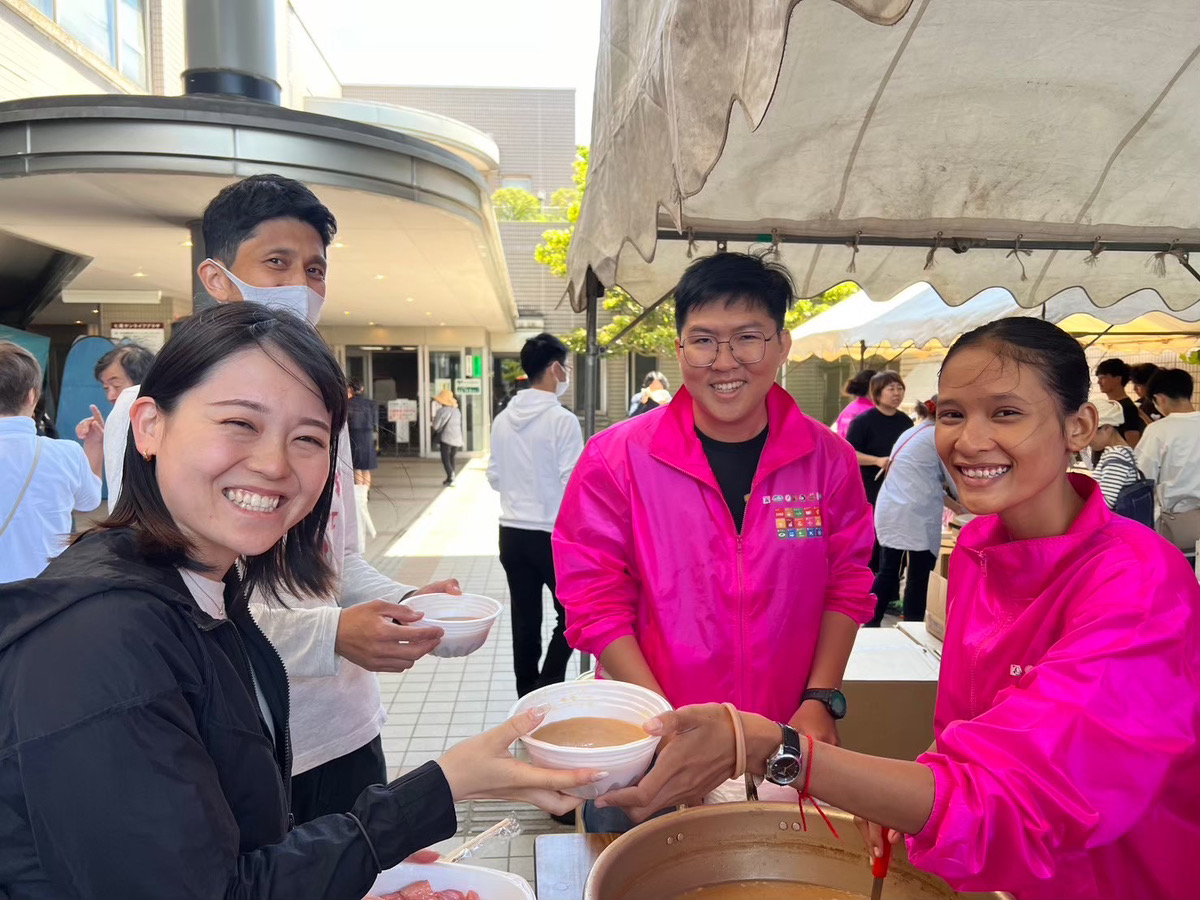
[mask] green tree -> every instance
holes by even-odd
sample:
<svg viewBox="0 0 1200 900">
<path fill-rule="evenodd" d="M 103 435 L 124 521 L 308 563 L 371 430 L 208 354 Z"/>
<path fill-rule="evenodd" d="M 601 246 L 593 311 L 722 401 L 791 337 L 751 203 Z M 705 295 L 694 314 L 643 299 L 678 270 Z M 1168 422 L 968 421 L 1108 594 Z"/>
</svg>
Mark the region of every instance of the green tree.
<svg viewBox="0 0 1200 900">
<path fill-rule="evenodd" d="M 612 321 L 598 330 L 599 344 L 615 353 L 635 352 L 645 355 L 657 355 L 672 351 L 676 337 L 673 301 L 667 300 L 620 339 L 618 345 L 611 342 L 640 315 L 645 309 L 620 288 L 609 288 L 601 302 L 602 308 L 612 314 Z M 535 249 L 535 258 L 558 277 L 567 277 L 567 255 L 586 189 L 590 154 L 588 147 L 580 145 L 574 165 L 573 178 L 575 196 L 567 211 L 568 228 L 552 229 L 543 233 L 543 242 Z M 807 321 L 858 290 L 856 283 L 847 281 L 835 286 L 817 297 L 798 301 L 785 319 L 785 327 L 790 330 Z M 585 330 L 581 328 L 561 337 L 574 352 L 586 352 Z M 562 189 L 554 194 L 556 206 L 560 196 L 573 189 Z"/>
<path fill-rule="evenodd" d="M 537 196 L 521 188 L 506 187 L 498 189 L 492 196 L 493 207 L 498 221 L 541 221 L 543 216 L 541 203 Z"/>
</svg>

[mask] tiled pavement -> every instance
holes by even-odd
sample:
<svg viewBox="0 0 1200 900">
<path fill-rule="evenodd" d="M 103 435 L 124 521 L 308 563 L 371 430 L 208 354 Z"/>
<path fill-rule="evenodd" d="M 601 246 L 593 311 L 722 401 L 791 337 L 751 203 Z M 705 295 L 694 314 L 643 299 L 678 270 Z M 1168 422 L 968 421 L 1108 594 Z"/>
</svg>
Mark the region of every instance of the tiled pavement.
<svg viewBox="0 0 1200 900">
<path fill-rule="evenodd" d="M 385 463 L 376 479 L 387 498 L 372 497 L 372 516 L 382 531 L 394 521 L 411 523 L 397 540 L 382 534 L 368 546 L 371 560 L 383 573 L 402 582 L 418 585 L 456 576 L 465 591 L 491 596 L 507 607 L 483 647 L 467 658 L 456 659 L 425 658 L 407 673 L 380 675 L 383 698 L 389 717 L 382 736 L 391 778 L 438 756 L 446 748 L 489 727 L 502 723 L 517 697 L 511 662 L 512 637 L 506 581 L 497 554 L 499 499 L 486 483 L 485 460 L 470 460 L 461 471 L 454 488 L 440 488 L 441 470 L 431 461 L 406 462 L 407 494 L 400 484 Z M 534 882 L 533 845 L 536 834 L 569 830 L 533 807 L 506 802 L 475 801 L 459 805 L 459 836 L 436 847 L 449 849 L 516 811 L 524 832 L 512 841 L 488 847 L 474 863 L 507 870 Z M 544 644 L 548 639 L 554 615 L 548 592 L 544 598 Z M 578 674 L 578 655 L 568 671 L 568 678 Z M 423 505 L 428 496 L 433 498 L 419 514 L 412 504 Z"/>
</svg>

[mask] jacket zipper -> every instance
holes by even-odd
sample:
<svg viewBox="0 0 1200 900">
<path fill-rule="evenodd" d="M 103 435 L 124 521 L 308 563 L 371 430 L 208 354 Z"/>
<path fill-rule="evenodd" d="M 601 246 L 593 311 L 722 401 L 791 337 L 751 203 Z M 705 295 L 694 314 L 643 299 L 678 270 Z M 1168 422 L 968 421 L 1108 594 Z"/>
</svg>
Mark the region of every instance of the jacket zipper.
<svg viewBox="0 0 1200 900">
<path fill-rule="evenodd" d="M 285 716 L 282 739 L 283 754 L 279 777 L 280 786 L 286 805 L 289 832 L 294 826 L 294 818 L 290 806 L 290 770 L 291 760 L 290 731 L 286 710 L 290 710 L 290 687 L 286 680 L 286 671 L 276 649 L 267 641 L 285 673 Z M 257 706 L 260 688 L 253 664 L 246 649 L 244 640 L 237 625 L 227 618 L 226 621 L 233 629 L 240 651 L 251 677 L 255 705 Z M 264 715 L 271 715 L 269 705 Z M 276 734 L 276 742 L 281 737 Z"/>
<path fill-rule="evenodd" d="M 743 535 L 746 521 L 751 505 L 747 498 L 740 529 L 733 519 L 733 515 L 719 489 L 718 491 L 723 506 L 735 531 L 737 575 L 738 579 L 737 608 L 737 620 L 738 624 L 735 692 L 735 706 L 744 706 L 744 683 L 743 679 L 745 654 L 745 604 Z M 707 490 L 713 487 L 676 464 L 664 459 L 659 459 L 666 465 L 698 483 Z M 758 475 L 757 466 L 748 496 L 753 495 Z"/>
</svg>

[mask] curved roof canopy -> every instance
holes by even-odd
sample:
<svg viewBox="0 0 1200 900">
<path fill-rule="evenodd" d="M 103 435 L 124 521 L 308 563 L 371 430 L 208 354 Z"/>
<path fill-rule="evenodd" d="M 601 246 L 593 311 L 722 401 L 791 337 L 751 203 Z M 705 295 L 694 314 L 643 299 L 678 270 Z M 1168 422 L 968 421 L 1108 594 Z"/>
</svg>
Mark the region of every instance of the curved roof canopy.
<svg viewBox="0 0 1200 900">
<path fill-rule="evenodd" d="M 1007 288 L 1022 306 L 1035 307 L 1064 289 L 1079 287 L 1100 307 L 1147 287 L 1158 292 L 1174 310 L 1200 300 L 1200 280 L 1185 267 L 1187 252 L 1200 246 L 1200 4 L 1193 0 L 1063 1 L 1015 4 L 984 0 L 760 0 L 716 4 L 707 0 L 605 0 L 595 96 L 590 181 L 569 257 L 573 304 L 579 309 L 589 266 L 604 285 L 619 285 L 648 305 L 668 293 L 693 254 L 712 252 L 722 237 L 732 250 L 776 238 L 801 296 L 812 296 L 850 277 L 876 296 L 889 296 L 918 281 L 927 281 L 950 304 L 961 304 L 990 286 Z"/>
</svg>

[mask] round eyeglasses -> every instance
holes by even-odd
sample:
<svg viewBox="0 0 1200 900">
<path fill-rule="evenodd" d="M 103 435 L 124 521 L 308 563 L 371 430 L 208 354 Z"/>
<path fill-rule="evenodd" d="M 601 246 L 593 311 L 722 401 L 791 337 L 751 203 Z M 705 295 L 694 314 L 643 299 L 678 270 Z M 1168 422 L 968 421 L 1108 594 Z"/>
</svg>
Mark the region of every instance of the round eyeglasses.
<svg viewBox="0 0 1200 900">
<path fill-rule="evenodd" d="M 682 349 L 685 362 L 690 366 L 700 368 L 711 367 L 717 360 L 722 345 L 728 345 L 733 358 L 738 364 L 751 365 L 762 361 L 765 357 L 767 342 L 779 334 L 779 329 L 769 336 L 757 331 L 748 331 L 736 333 L 728 341 L 719 341 L 714 337 L 706 335 L 693 335 L 675 343 Z"/>
</svg>

